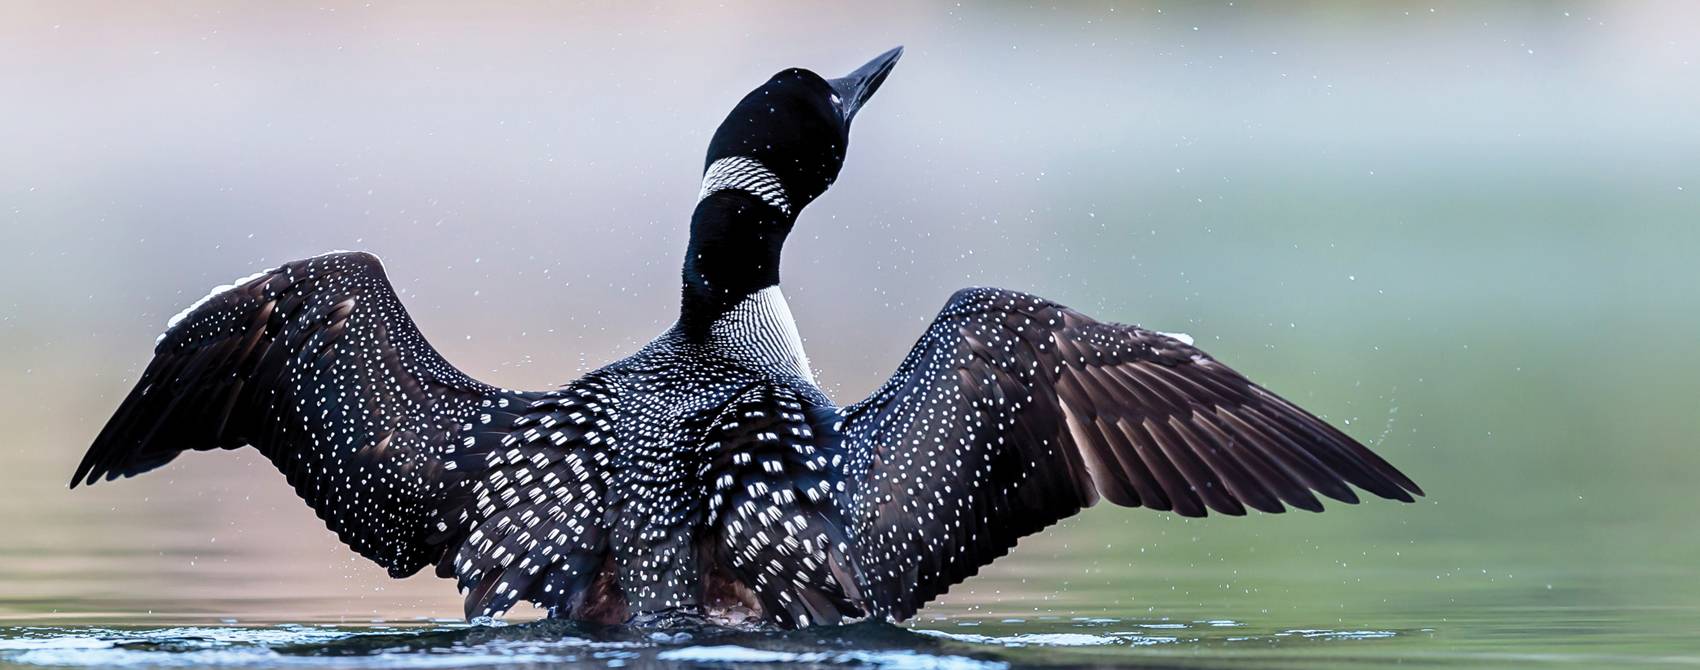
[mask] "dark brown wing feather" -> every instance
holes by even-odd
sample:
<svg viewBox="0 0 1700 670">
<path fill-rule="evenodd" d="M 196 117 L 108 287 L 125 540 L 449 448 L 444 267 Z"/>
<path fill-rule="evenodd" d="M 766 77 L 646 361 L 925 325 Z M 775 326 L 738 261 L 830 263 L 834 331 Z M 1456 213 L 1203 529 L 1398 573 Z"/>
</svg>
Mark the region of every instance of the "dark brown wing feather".
<svg viewBox="0 0 1700 670">
<path fill-rule="evenodd" d="M 289 263 L 218 290 L 175 320 L 158 342 L 153 360 L 86 453 L 70 484 L 132 476 L 162 466 L 184 451 L 256 447 L 274 463 L 300 495 L 347 545 L 397 575 L 410 574 L 439 557 L 443 549 L 425 541 L 446 492 L 441 455 L 453 452 L 483 413 L 513 419 L 489 405 L 519 395 L 482 384 L 455 370 L 426 343 L 402 307 L 375 257 L 361 253 L 337 253 Z"/>
<path fill-rule="evenodd" d="M 347 545 L 401 577 L 436 561 L 440 576 L 456 576 L 466 594 L 467 617 L 498 614 L 524 599 L 570 615 L 585 605 L 583 595 L 606 559 L 603 498 L 607 482 L 607 438 L 616 420 L 614 391 L 593 377 L 549 393 L 507 391 L 479 383 L 453 368 L 427 343 L 406 313 L 376 258 L 365 253 L 336 253 L 290 263 L 220 289 L 173 322 L 156 347 L 154 359 L 90 448 L 73 477 L 72 485 L 138 474 L 160 466 L 187 450 L 230 449 L 252 444 L 276 465 L 300 495 Z"/>
<path fill-rule="evenodd" d="M 173 323 L 158 343 L 152 362 L 85 455 L 71 485 L 134 475 L 163 465 L 185 451 L 255 446 L 273 462 L 300 495 L 348 546 L 401 577 L 437 561 L 439 575 L 455 575 L 466 592 L 466 616 L 496 615 L 525 599 L 570 615 L 585 605 L 583 595 L 606 559 L 602 514 L 607 477 L 606 439 L 615 421 L 613 391 L 590 377 L 548 394 L 513 392 L 478 383 L 452 367 L 426 342 L 404 310 L 376 258 L 364 253 L 336 253 L 286 264 L 216 291 Z"/>
<path fill-rule="evenodd" d="M 995 289 L 969 289 L 956 293 L 887 384 L 865 401 L 846 409 L 836 432 L 847 453 L 845 493 L 841 496 L 869 602 L 877 613 L 901 619 L 1008 550 L 1018 540 L 1105 498 L 1115 503 L 1202 517 L 1209 510 L 1240 516 L 1248 507 L 1274 513 L 1289 507 L 1321 511 L 1315 492 L 1346 503 L 1358 502 L 1350 484 L 1382 497 L 1409 502 L 1422 491 L 1410 479 L 1344 433 L 1177 339 L 1133 326 L 1104 323 L 1036 296 Z"/>
</svg>

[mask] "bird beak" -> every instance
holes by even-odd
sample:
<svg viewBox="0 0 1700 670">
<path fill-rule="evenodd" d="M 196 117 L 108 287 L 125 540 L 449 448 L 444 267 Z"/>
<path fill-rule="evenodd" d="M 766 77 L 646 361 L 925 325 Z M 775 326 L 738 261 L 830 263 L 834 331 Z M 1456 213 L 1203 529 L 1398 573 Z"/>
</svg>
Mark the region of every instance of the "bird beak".
<svg viewBox="0 0 1700 670">
<path fill-rule="evenodd" d="M 900 45 L 878 56 L 846 76 L 828 81 L 838 98 L 836 103 L 847 126 L 856 113 L 881 85 L 902 54 L 904 50 Z"/>
</svg>

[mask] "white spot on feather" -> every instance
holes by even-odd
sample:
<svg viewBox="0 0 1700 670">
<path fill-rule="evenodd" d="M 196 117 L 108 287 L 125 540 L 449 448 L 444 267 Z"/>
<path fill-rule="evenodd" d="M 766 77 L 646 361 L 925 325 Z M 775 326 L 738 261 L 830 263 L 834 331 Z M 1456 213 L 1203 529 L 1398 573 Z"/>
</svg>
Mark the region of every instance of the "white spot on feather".
<svg viewBox="0 0 1700 670">
<path fill-rule="evenodd" d="M 166 332 L 161 333 L 156 339 L 156 344 L 164 339 L 165 335 L 191 314 L 220 294 L 245 284 L 271 272 L 275 270 L 263 270 L 236 280 L 231 283 L 217 286 L 204 296 L 173 316 L 167 321 Z"/>
<path fill-rule="evenodd" d="M 1194 338 L 1190 334 L 1182 332 L 1170 332 L 1156 331 L 1161 335 L 1178 341 L 1188 346 L 1193 346 L 1195 342 Z"/>
</svg>

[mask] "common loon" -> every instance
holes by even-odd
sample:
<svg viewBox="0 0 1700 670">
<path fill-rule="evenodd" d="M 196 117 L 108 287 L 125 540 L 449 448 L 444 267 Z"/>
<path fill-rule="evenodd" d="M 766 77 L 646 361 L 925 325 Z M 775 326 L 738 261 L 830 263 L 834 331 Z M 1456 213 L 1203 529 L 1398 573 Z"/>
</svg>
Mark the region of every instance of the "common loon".
<svg viewBox="0 0 1700 670">
<path fill-rule="evenodd" d="M 160 467 L 186 451 L 257 447 L 346 545 L 400 578 L 428 567 L 459 582 L 468 619 L 499 616 L 523 600 L 558 617 L 613 623 L 679 615 L 796 627 L 867 619 L 903 620 L 1028 536 L 1103 500 L 1190 516 L 1323 509 L 1316 494 L 1355 504 L 1353 486 L 1406 503 L 1423 492 L 1411 480 L 1343 432 L 1222 365 L 1182 337 L 1098 320 L 1041 297 L 990 287 L 957 291 L 885 384 L 861 402 L 839 408 L 818 388 L 778 280 L 781 247 L 801 211 L 833 183 L 843 163 L 851 122 L 898 61 L 900 47 L 835 80 L 798 68 L 779 72 L 742 99 L 712 136 L 682 272 L 682 305 L 677 323 L 638 352 L 555 390 L 518 392 L 477 382 L 444 361 L 410 320 L 376 256 L 345 251 L 292 262 L 218 289 L 171 320 L 143 374 L 82 459 L 70 485 L 132 476 Z"/>
</svg>

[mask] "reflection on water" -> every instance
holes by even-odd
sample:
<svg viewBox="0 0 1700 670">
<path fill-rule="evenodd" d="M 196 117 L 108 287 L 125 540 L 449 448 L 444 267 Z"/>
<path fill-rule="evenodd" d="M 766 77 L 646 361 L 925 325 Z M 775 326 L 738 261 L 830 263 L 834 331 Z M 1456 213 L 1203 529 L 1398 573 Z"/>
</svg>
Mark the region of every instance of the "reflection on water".
<svg viewBox="0 0 1700 670">
<path fill-rule="evenodd" d="M 161 667 L 194 665 L 289 667 L 426 668 L 493 666 L 538 667 L 708 665 L 978 669 L 1039 664 L 1115 663 L 1154 667 L 1183 662 L 1190 667 L 1266 663 L 1272 651 L 1283 662 L 1324 661 L 1333 654 L 1392 658 L 1365 641 L 1393 638 L 1400 632 L 1315 630 L 1257 631 L 1235 622 L 1151 623 L 1102 618 L 1076 621 L 1000 622 L 999 633 L 959 631 L 980 629 L 980 621 L 961 621 L 953 628 L 902 628 L 877 623 L 799 632 L 757 632 L 710 628 L 651 630 L 588 627 L 554 620 L 498 627 L 435 624 L 346 626 L 328 625 L 136 627 L 0 627 L 0 665 L 37 666 Z M 1166 646 L 1168 654 L 1121 654 L 1129 649 Z M 1011 630 L 1065 631 L 1015 633 Z"/>
<path fill-rule="evenodd" d="M 1249 620 L 1045 615 L 987 617 L 934 613 L 908 625 L 866 624 L 795 631 L 741 630 L 712 627 L 635 628 L 547 620 L 483 626 L 432 620 L 361 624 L 267 624 L 231 620 L 189 625 L 121 625 L 46 624 L 0 626 L 0 668 L 57 666 L 122 667 L 436 668 L 506 666 L 546 668 L 591 667 L 745 666 L 947 668 L 1109 665 L 1146 668 L 1447 667 L 1694 665 L 1692 612 L 1582 607 L 1448 606 L 1433 610 L 1413 602 L 1399 613 L 1374 616 L 1380 625 L 1285 626 L 1279 617 L 1261 615 Z M 1395 586 L 1388 593 L 1412 595 Z"/>
<path fill-rule="evenodd" d="M 618 667 L 834 667 L 971 669 L 1052 666 L 1107 666 L 1138 668 L 1487 667 L 1540 666 L 1696 665 L 1700 657 L 1676 654 L 1644 655 L 1591 640 L 1579 629 L 1572 650 L 1476 650 L 1472 643 L 1496 635 L 1466 623 L 1441 629 L 1277 629 L 1223 619 L 1180 623 L 1162 620 L 1048 617 L 935 621 L 911 627 L 868 624 L 790 632 L 697 628 L 642 629 L 592 626 L 548 620 L 504 626 L 473 626 L 435 622 L 359 625 L 40 626 L 0 627 L 0 667 L 117 667 L 413 668 L 506 667 L 537 668 Z M 1527 621 L 1534 628 L 1558 624 L 1555 619 Z"/>
</svg>

